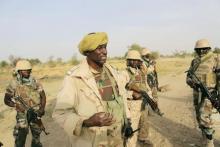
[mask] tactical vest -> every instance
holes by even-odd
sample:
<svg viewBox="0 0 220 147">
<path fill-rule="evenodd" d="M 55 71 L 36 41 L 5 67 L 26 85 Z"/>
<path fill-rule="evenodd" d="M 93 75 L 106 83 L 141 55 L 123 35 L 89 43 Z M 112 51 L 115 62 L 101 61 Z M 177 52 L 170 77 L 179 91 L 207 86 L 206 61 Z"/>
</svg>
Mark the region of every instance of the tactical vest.
<svg viewBox="0 0 220 147">
<path fill-rule="evenodd" d="M 133 68 L 129 67 L 128 66 L 127 70 L 129 74 L 130 80 L 136 84 L 136 86 L 138 86 L 141 90 L 148 91 L 149 91 L 149 88 L 147 84 L 146 83 L 146 78 L 145 74 L 138 69 Z"/>
<path fill-rule="evenodd" d="M 113 136 L 117 135 L 115 134 L 113 134 L 119 131 L 113 131 L 116 129 L 120 129 L 121 131 L 121 124 L 123 124 L 124 123 L 122 118 L 124 117 L 124 102 L 122 96 L 119 95 L 119 91 L 118 86 L 113 76 L 109 70 L 104 65 L 103 70 L 100 74 L 95 75 L 95 78 L 99 92 L 104 102 L 107 113 L 108 112 L 114 116 L 114 119 L 116 119 L 116 123 L 115 123 L 109 127 L 109 133 Z"/>
<path fill-rule="evenodd" d="M 23 84 L 18 81 L 16 81 L 16 82 L 15 96 L 20 96 L 25 102 L 27 104 L 31 107 L 38 107 L 40 103 L 40 95 L 37 88 L 37 84 L 35 80 L 34 79 L 31 83 L 27 84 Z"/>
<path fill-rule="evenodd" d="M 217 59 L 215 55 L 211 52 L 209 52 L 209 53 L 201 58 L 201 62 L 196 71 L 195 72 L 196 76 L 208 87 L 215 87 L 216 83 L 216 74 L 213 72 L 217 65 Z"/>
<path fill-rule="evenodd" d="M 144 64 L 146 65 L 147 69 L 147 74 L 152 74 L 153 73 L 154 75 L 154 66 L 155 64 L 153 60 L 149 60 L 149 61 L 144 60 Z"/>
</svg>

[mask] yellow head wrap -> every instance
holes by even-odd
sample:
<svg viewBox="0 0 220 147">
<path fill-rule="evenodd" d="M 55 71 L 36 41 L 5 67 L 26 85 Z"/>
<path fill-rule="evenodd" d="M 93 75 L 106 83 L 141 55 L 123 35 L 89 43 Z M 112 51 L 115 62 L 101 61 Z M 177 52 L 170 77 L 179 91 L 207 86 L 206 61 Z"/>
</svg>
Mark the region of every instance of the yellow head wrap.
<svg viewBox="0 0 220 147">
<path fill-rule="evenodd" d="M 87 51 L 92 51 L 96 49 L 99 45 L 106 44 L 108 43 L 108 37 L 106 33 L 104 32 L 98 32 L 94 33 L 91 33 L 85 36 L 80 42 L 78 46 L 79 50 L 81 54 L 85 55 L 84 53 Z"/>
</svg>

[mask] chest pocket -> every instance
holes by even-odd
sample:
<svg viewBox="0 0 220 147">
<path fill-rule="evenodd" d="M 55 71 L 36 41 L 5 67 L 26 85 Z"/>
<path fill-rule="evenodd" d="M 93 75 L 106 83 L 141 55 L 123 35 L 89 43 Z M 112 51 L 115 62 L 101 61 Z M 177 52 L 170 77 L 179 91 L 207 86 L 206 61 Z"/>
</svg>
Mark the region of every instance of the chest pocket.
<svg viewBox="0 0 220 147">
<path fill-rule="evenodd" d="M 17 96 L 21 96 L 22 98 L 25 102 L 27 104 L 31 107 L 34 107 L 39 105 L 40 103 L 40 95 L 38 91 L 36 90 L 38 89 L 36 89 L 30 85 L 18 85 L 16 88 L 16 94 Z"/>
<path fill-rule="evenodd" d="M 95 76 L 95 78 L 99 92 L 101 96 L 104 101 L 111 101 L 115 100 L 115 99 L 119 94 L 118 86 L 115 81 L 115 80 L 111 74 L 108 70 L 109 69 L 104 68 L 102 73 Z"/>
<path fill-rule="evenodd" d="M 196 74 L 198 77 L 206 86 L 211 87 L 215 87 L 216 83 L 216 76 L 214 72 L 213 71 L 214 65 L 215 67 L 215 62 L 214 58 L 210 57 L 210 58 L 201 63 L 196 71 Z"/>
</svg>

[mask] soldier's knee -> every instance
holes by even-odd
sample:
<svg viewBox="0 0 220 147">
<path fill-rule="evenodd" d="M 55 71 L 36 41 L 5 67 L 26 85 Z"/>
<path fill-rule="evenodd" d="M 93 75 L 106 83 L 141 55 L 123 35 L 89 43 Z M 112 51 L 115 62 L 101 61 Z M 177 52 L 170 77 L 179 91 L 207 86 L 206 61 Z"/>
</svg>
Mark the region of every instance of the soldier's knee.
<svg viewBox="0 0 220 147">
<path fill-rule="evenodd" d="M 28 128 L 22 128 L 15 126 L 13 133 L 13 135 L 15 138 L 19 137 L 20 138 L 26 138 L 27 135 L 29 131 Z"/>
</svg>

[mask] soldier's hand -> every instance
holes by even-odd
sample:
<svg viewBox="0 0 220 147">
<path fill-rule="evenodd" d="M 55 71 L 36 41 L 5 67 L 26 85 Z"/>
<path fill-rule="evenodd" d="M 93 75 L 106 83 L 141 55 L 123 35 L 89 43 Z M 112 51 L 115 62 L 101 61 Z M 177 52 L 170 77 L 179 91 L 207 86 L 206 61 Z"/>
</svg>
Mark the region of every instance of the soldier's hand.
<svg viewBox="0 0 220 147">
<path fill-rule="evenodd" d="M 44 109 L 41 109 L 37 110 L 37 115 L 38 117 L 42 117 L 45 113 L 45 110 Z"/>
<path fill-rule="evenodd" d="M 21 112 L 25 112 L 25 111 L 24 107 L 20 104 L 15 104 L 15 107 L 16 111 Z"/>
<path fill-rule="evenodd" d="M 192 79 L 188 78 L 186 82 L 191 88 L 196 89 L 197 87 L 197 85 Z"/>
<path fill-rule="evenodd" d="M 86 120 L 84 120 L 83 125 L 87 127 L 100 126 L 98 127 L 104 126 L 108 126 L 112 125 L 115 121 L 113 118 L 113 117 L 114 116 L 109 113 L 103 112 L 98 112 L 100 113 L 96 113 L 88 119 Z"/>
<path fill-rule="evenodd" d="M 135 100 L 139 100 L 143 97 L 142 96 L 140 93 L 134 92 L 132 94 L 133 99 Z"/>
</svg>

